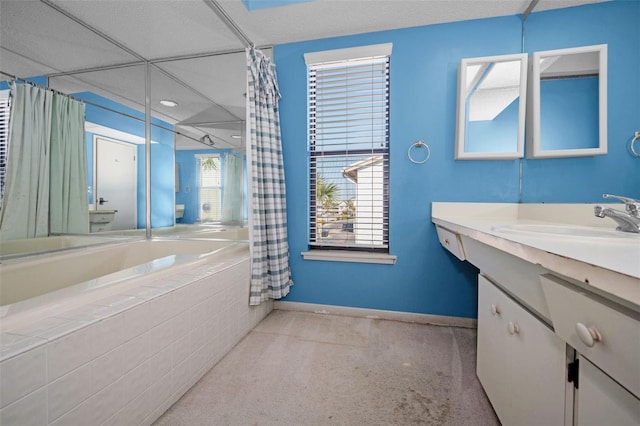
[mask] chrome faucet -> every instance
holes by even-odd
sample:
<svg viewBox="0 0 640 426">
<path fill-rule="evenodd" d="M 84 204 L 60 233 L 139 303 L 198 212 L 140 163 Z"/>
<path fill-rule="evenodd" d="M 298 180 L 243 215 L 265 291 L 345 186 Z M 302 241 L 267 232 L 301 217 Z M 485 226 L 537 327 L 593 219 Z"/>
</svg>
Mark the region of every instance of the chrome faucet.
<svg viewBox="0 0 640 426">
<path fill-rule="evenodd" d="M 595 216 L 602 218 L 608 217 L 614 220 L 618 225 L 616 229 L 625 232 L 640 233 L 640 201 L 625 197 L 607 194 L 603 194 L 603 198 L 607 199 L 611 198 L 619 200 L 625 203 L 625 211 L 609 208 L 605 208 L 601 206 L 595 206 L 594 209 Z"/>
</svg>

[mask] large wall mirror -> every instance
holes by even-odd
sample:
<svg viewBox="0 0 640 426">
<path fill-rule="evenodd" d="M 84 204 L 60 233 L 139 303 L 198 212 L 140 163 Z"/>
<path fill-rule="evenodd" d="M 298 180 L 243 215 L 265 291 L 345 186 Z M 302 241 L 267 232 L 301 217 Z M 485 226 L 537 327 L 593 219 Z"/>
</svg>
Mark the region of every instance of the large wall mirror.
<svg viewBox="0 0 640 426">
<path fill-rule="evenodd" d="M 57 11 L 55 7 L 43 2 L 11 2 L 2 8 L 12 19 L 3 20 L 0 56 L 0 108 L 11 80 L 24 84 L 25 79 L 81 101 L 85 106 L 84 139 L 88 219 L 84 231 L 92 237 L 115 238 L 143 237 L 148 234 L 170 236 L 184 232 L 195 234 L 200 226 L 212 230 L 247 228 L 245 125 L 246 62 L 244 48 L 238 48 L 236 39 L 224 24 L 215 28 L 229 47 L 222 52 L 184 54 L 147 61 L 123 46 L 106 39 L 88 26 Z M 67 4 L 73 14 L 84 15 L 94 13 L 85 3 Z M 39 241 L 32 247 L 25 243 L 24 251 L 57 249 Z M 1 257 L 12 245 L 3 240 Z M 48 236 L 67 233 L 50 228 Z M 193 48 L 206 52 L 208 47 L 204 43 Z M 147 110 L 151 126 L 147 133 Z M 25 29 L 20 22 L 32 23 Z M 50 28 L 65 28 L 61 33 Z M 178 43 L 178 48 L 182 53 L 185 47 Z M 82 233 L 76 229 L 68 233 Z"/>
<path fill-rule="evenodd" d="M 155 234 L 168 236 L 181 232 L 192 232 L 196 229 L 177 225 L 205 225 L 211 227 L 240 227 L 246 225 L 246 155 L 244 145 L 245 122 L 241 118 L 245 112 L 244 52 L 194 59 L 170 61 L 151 67 L 151 228 Z M 85 104 L 85 138 L 89 224 L 87 232 L 103 235 L 140 236 L 145 235 L 147 191 L 145 168 L 146 159 L 145 132 L 145 65 L 125 67 L 31 79 L 39 84 L 72 96 Z M 218 78 L 212 75 L 211 87 L 196 89 L 173 78 L 169 70 L 180 68 L 196 74 L 218 69 Z M 202 92 L 215 92 L 224 84 L 239 88 L 226 105 L 219 105 Z M 0 91 L 8 96 L 9 80 L 1 82 Z"/>
<path fill-rule="evenodd" d="M 516 54 L 489 57 L 463 59 L 460 64 L 458 78 L 457 117 L 455 159 L 514 159 L 524 157 L 524 135 L 526 92 L 527 54 Z"/>
<path fill-rule="evenodd" d="M 601 155 L 607 153 L 607 45 L 596 45 L 574 48 L 536 52 L 532 54 L 530 81 L 530 104 L 528 108 L 527 158 L 571 157 Z"/>
<path fill-rule="evenodd" d="M 87 182 L 90 233 L 131 230 L 145 227 L 146 197 L 146 187 L 145 164 L 146 160 L 145 143 L 145 65 L 133 66 L 48 77 L 48 87 L 70 95 L 85 102 L 85 130 Z M 160 139 L 155 131 L 152 134 L 165 143 L 172 144 L 172 137 L 166 134 Z"/>
<path fill-rule="evenodd" d="M 171 75 L 179 74 L 185 85 L 176 86 L 173 99 L 178 105 L 170 109 L 175 118 L 176 144 L 174 174 L 171 183 L 175 197 L 174 217 L 176 225 L 173 230 L 156 231 L 166 232 L 190 233 L 195 237 L 214 229 L 227 230 L 245 226 L 247 219 L 245 130 L 246 53 L 242 52 L 162 62 L 159 66 L 163 71 L 154 76 L 152 89 L 159 84 L 166 88 L 171 82 Z M 198 91 L 192 90 L 192 84 L 204 80 L 206 84 L 198 84 Z M 185 104 L 192 106 L 181 111 L 181 104 L 189 99 Z M 220 93 L 226 93 L 226 97 L 220 97 Z M 203 74 L 211 77 L 202 79 Z"/>
<path fill-rule="evenodd" d="M 172 125 L 174 143 L 171 147 L 160 144 L 151 144 L 152 162 L 151 183 L 157 194 L 152 193 L 151 202 L 153 234 L 166 237 L 187 235 L 194 237 L 213 236 L 212 232 L 245 227 L 246 198 L 243 183 L 245 176 L 244 128 L 246 75 L 245 52 L 223 54 L 207 55 L 160 61 L 153 64 L 151 75 L 151 106 L 155 117 L 162 117 Z"/>
</svg>

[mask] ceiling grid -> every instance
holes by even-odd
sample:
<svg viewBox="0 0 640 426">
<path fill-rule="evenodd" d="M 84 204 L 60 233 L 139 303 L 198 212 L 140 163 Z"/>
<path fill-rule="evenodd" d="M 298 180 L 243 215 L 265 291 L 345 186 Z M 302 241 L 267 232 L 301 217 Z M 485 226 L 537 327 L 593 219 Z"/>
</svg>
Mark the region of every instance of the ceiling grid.
<svg viewBox="0 0 640 426">
<path fill-rule="evenodd" d="M 145 79 L 141 68 L 147 62 L 153 65 L 152 99 L 154 115 L 174 125 L 193 123 L 196 140 L 204 132 L 213 132 L 234 147 L 239 143 L 230 136 L 237 131 L 207 127 L 194 128 L 196 123 L 217 123 L 210 125 L 221 127 L 221 123 L 236 123 L 244 120 L 246 81 L 245 47 L 254 46 L 273 46 L 277 44 L 448 22 L 527 13 L 534 7 L 536 11 L 602 1 L 598 0 L 405 0 L 314 0 L 285 5 L 281 1 L 278 7 L 248 10 L 242 0 L 166 0 L 161 1 L 105 0 L 98 2 L 81 2 L 74 0 L 1 0 L 0 5 L 0 71 L 20 77 L 48 76 L 55 87 L 68 93 L 90 91 L 144 111 L 144 97 L 136 86 Z M 172 99 L 180 105 L 172 109 L 159 104 L 160 99 Z"/>
</svg>

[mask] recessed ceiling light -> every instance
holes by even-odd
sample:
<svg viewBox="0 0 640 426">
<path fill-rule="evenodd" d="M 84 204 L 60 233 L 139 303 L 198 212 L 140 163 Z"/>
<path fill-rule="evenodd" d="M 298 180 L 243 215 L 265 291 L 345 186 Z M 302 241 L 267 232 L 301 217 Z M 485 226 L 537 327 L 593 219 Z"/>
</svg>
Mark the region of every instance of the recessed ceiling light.
<svg viewBox="0 0 640 426">
<path fill-rule="evenodd" d="M 161 104 L 164 106 L 169 107 L 174 107 L 178 106 L 178 103 L 172 100 L 161 100 L 160 103 Z"/>
<path fill-rule="evenodd" d="M 232 138 L 236 139 L 240 139 L 241 137 L 241 135 L 231 135 Z"/>
</svg>

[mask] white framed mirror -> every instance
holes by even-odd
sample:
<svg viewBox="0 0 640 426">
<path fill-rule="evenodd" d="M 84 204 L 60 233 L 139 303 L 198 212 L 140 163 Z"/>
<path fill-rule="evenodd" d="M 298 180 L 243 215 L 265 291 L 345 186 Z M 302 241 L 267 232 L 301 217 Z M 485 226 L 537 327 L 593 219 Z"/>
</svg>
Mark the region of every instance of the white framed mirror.
<svg viewBox="0 0 640 426">
<path fill-rule="evenodd" d="M 454 158 L 458 160 L 476 160 L 515 159 L 524 157 L 524 134 L 526 99 L 527 54 L 517 54 L 463 59 L 460 63 L 458 77 L 456 140 Z"/>
<path fill-rule="evenodd" d="M 607 44 L 537 52 L 532 55 L 531 65 L 527 129 L 527 158 L 536 158 L 576 157 L 602 155 L 607 153 Z"/>
</svg>

